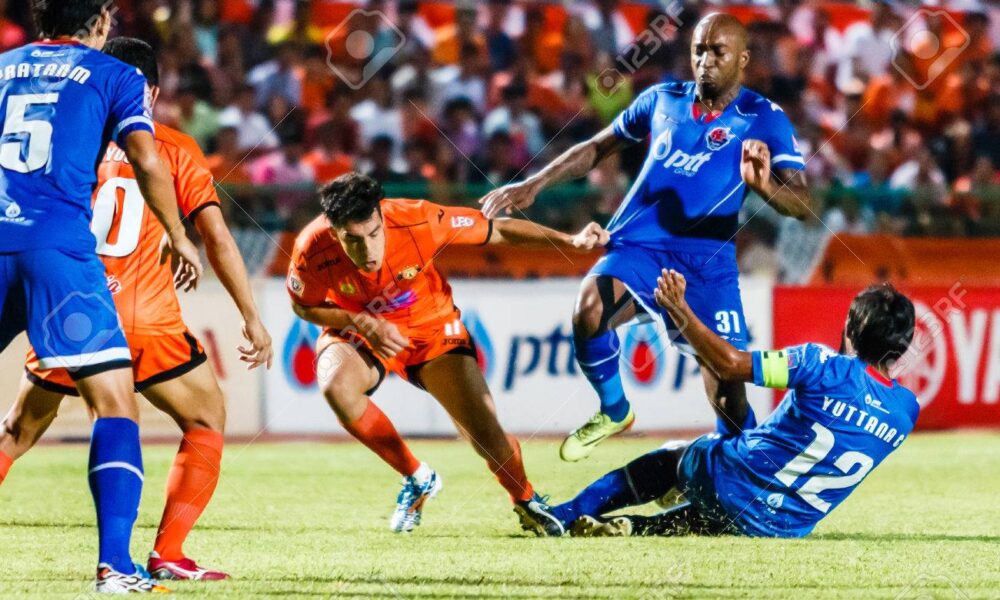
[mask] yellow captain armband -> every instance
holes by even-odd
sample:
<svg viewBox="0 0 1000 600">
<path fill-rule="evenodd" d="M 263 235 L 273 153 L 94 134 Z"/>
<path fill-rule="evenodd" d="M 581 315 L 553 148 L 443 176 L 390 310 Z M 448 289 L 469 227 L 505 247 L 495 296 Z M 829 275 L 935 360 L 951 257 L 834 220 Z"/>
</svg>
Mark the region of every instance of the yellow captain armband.
<svg viewBox="0 0 1000 600">
<path fill-rule="evenodd" d="M 763 386 L 770 388 L 784 389 L 788 387 L 789 376 L 789 367 L 788 356 L 785 351 L 765 351 L 761 353 L 761 372 L 763 376 Z"/>
</svg>

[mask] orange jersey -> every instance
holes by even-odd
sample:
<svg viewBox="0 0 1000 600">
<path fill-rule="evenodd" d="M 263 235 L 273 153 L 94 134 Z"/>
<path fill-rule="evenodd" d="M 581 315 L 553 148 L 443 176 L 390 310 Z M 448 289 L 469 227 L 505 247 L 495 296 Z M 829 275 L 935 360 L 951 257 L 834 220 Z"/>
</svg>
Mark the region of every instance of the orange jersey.
<svg viewBox="0 0 1000 600">
<path fill-rule="evenodd" d="M 287 288 L 294 301 L 304 306 L 332 305 L 354 312 L 366 311 L 399 325 L 404 333 L 417 328 L 438 326 L 444 320 L 453 320 L 455 312 L 450 286 L 434 266 L 434 258 L 449 245 L 481 245 L 489 242 L 493 224 L 476 209 L 443 206 L 422 200 L 386 199 L 381 204 L 386 240 L 385 257 L 378 273 L 367 273 L 357 268 L 344 251 L 325 217 L 321 214 L 299 234 L 294 248 L 287 280 Z"/>
<path fill-rule="evenodd" d="M 179 334 L 186 331 L 174 287 L 169 261 L 164 265 L 159 264 L 160 244 L 165 231 L 142 197 L 135 174 L 122 149 L 111 143 L 98 170 L 98 184 L 94 197 L 94 214 L 91 228 L 97 239 L 97 252 L 105 264 L 109 285 L 126 334 Z M 173 179 L 180 212 L 184 217 L 190 217 L 203 207 L 219 203 L 205 156 L 191 137 L 157 122 L 155 136 L 160 158 L 168 165 Z"/>
</svg>

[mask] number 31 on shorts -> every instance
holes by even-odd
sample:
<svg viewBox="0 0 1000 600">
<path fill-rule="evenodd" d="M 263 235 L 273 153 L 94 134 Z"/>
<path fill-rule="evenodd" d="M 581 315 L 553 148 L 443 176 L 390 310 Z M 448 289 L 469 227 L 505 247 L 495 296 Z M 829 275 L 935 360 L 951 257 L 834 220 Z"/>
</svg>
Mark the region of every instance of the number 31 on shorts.
<svg viewBox="0 0 1000 600">
<path fill-rule="evenodd" d="M 724 311 L 718 311 L 715 315 L 717 333 L 725 334 L 734 333 L 738 334 L 742 333 L 740 316 L 738 312 L 734 310 Z"/>
</svg>

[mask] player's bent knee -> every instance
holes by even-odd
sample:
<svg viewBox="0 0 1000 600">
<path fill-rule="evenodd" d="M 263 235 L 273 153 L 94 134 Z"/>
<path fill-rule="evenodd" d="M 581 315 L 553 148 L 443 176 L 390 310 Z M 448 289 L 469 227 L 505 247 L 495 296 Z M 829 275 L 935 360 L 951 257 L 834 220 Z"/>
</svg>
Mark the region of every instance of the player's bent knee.
<svg viewBox="0 0 1000 600">
<path fill-rule="evenodd" d="M 581 292 L 575 307 L 572 321 L 574 334 L 577 338 L 588 339 L 602 333 L 602 318 L 604 311 L 604 307 L 596 287 L 587 285 Z"/>
<path fill-rule="evenodd" d="M 363 414 L 368 401 L 365 384 L 361 379 L 348 373 L 334 373 L 324 385 L 323 392 L 325 398 L 341 423 L 350 423 L 355 421 Z"/>
</svg>

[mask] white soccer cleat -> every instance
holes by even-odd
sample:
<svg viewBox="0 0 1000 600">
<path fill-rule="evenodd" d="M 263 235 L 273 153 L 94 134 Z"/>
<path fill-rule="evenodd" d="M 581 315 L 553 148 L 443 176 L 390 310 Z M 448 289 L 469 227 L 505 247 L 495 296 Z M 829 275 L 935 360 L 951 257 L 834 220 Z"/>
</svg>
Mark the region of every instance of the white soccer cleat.
<svg viewBox="0 0 1000 600">
<path fill-rule="evenodd" d="M 100 593 L 118 594 L 137 593 L 170 593 L 169 589 L 160 585 L 153 579 L 138 565 L 135 573 L 127 575 L 116 571 L 109 565 L 105 563 L 98 564 L 95 592 Z"/>
<path fill-rule="evenodd" d="M 436 472 L 430 469 L 430 474 L 421 482 L 414 476 L 403 477 L 403 486 L 397 497 L 397 502 L 395 510 L 390 520 L 390 529 L 395 532 L 410 532 L 421 523 L 422 509 L 426 501 L 436 496 L 443 487 L 443 482 Z"/>
</svg>

